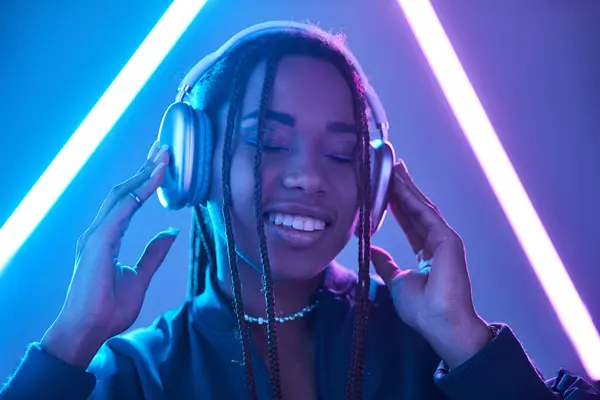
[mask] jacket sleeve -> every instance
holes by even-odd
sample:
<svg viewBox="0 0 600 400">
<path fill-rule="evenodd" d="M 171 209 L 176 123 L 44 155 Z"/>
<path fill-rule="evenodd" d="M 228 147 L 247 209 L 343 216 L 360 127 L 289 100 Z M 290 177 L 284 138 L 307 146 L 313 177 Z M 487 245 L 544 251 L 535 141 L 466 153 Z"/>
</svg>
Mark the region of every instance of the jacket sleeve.
<svg viewBox="0 0 600 400">
<path fill-rule="evenodd" d="M 112 399 L 143 400 L 147 398 L 146 394 L 150 393 L 155 396 L 159 396 L 163 393 L 160 378 L 156 376 L 150 356 L 139 349 L 136 342 L 120 337 L 114 337 L 104 344 L 92 361 L 87 370 L 97 378 L 97 383 L 89 399 L 94 400 L 107 400 Z"/>
<path fill-rule="evenodd" d="M 531 362 L 520 343 L 510 329 L 502 325 L 497 335 L 490 344 L 468 361 L 454 369 L 450 370 L 442 363 L 436 372 L 434 378 L 436 384 L 447 397 L 452 400 L 465 400 L 476 399 L 499 400 L 600 400 L 600 395 L 591 385 L 581 378 L 572 375 L 565 370 L 561 370 L 557 377 L 545 382 Z"/>
<path fill-rule="evenodd" d="M 72 366 L 48 353 L 37 343 L 31 345 L 18 369 L 0 390 L 0 400 L 16 400 L 35 399 L 104 400 L 125 398 L 132 400 L 144 399 L 139 375 L 132 356 L 132 351 L 119 351 L 119 346 L 115 349 L 108 345 L 110 341 L 99 350 L 87 369 Z"/>
<path fill-rule="evenodd" d="M 74 367 L 45 352 L 38 343 L 34 343 L 28 349 L 18 369 L 0 389 L 0 400 L 49 399 L 62 399 L 83 400 L 88 398 L 92 392 L 96 383 L 96 379 L 94 375 L 81 368 Z"/>
</svg>

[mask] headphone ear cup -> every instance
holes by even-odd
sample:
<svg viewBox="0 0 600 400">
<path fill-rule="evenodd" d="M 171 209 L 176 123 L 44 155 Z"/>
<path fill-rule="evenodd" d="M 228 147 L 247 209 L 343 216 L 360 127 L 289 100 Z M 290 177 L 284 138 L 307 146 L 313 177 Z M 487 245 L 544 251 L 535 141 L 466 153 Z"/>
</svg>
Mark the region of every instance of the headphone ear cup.
<svg viewBox="0 0 600 400">
<path fill-rule="evenodd" d="M 177 102 L 170 105 L 163 117 L 159 130 L 158 140 L 161 145 L 168 145 L 170 149 L 170 163 L 166 171 L 163 182 L 158 191 L 160 203 L 167 209 L 176 210 L 188 206 L 198 205 L 205 201 L 210 187 L 211 169 L 211 162 L 213 147 L 213 134 L 208 116 L 204 112 L 195 110 L 192 106 L 184 102 Z"/>
<path fill-rule="evenodd" d="M 387 212 L 389 183 L 391 178 L 395 159 L 395 151 L 393 146 L 390 142 L 377 139 L 370 142 L 371 176 L 371 233 L 374 234 L 379 230 L 385 218 Z"/>
<path fill-rule="evenodd" d="M 189 202 L 190 206 L 200 205 L 205 203 L 209 195 L 212 177 L 212 160 L 214 152 L 214 134 L 210 120 L 208 116 L 204 111 L 198 110 L 194 110 L 196 116 L 195 147 L 191 147 L 196 151 L 194 170 L 194 190 Z"/>
</svg>

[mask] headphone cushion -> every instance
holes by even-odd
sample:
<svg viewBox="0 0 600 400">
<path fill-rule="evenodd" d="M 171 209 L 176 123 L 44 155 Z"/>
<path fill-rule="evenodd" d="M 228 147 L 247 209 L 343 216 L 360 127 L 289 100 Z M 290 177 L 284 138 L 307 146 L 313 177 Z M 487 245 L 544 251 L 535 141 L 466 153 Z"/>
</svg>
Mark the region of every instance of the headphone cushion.
<svg viewBox="0 0 600 400">
<path fill-rule="evenodd" d="M 209 194 L 212 177 L 212 159 L 214 152 L 214 135 L 209 117 L 206 113 L 200 110 L 194 110 L 196 119 L 194 132 L 195 144 L 194 148 L 195 152 L 194 163 L 195 161 L 195 168 L 193 168 L 195 185 L 188 204 L 192 206 L 201 204 L 205 202 Z"/>
<path fill-rule="evenodd" d="M 395 160 L 395 151 L 393 146 L 389 141 L 376 140 L 371 142 L 370 148 L 371 170 L 371 233 L 373 234 L 379 230 L 385 218 L 388 202 L 388 190 Z M 358 235 L 358 228 L 355 234 Z"/>
<path fill-rule="evenodd" d="M 159 199 L 165 208 L 176 210 L 188 206 L 198 205 L 205 201 L 210 188 L 211 170 L 211 160 L 213 152 L 213 134 L 208 116 L 204 112 L 195 110 L 191 105 L 183 102 L 176 102 L 171 105 L 164 114 L 159 131 L 159 144 L 169 146 L 170 163 L 159 191 Z"/>
</svg>

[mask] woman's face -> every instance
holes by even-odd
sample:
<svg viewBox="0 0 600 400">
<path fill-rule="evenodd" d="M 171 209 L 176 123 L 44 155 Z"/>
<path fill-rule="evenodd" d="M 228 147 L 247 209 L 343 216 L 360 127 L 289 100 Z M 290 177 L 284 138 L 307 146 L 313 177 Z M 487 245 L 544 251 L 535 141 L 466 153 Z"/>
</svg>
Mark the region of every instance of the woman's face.
<svg viewBox="0 0 600 400">
<path fill-rule="evenodd" d="M 303 56 L 290 56 L 282 59 L 277 69 L 264 131 L 262 165 L 262 215 L 273 279 L 282 280 L 303 280 L 312 278 L 334 259 L 348 242 L 356 226 L 358 203 L 357 159 L 358 139 L 351 90 L 340 72 L 330 62 Z M 257 119 L 266 66 L 263 61 L 251 74 L 234 133 L 231 165 L 232 223 L 237 251 L 257 268 L 261 266 L 255 214 L 255 197 L 254 168 L 256 148 Z M 224 232 L 221 212 L 222 192 L 222 149 L 228 105 L 223 108 L 216 126 L 217 144 L 213 162 L 212 189 L 209 202 L 209 210 L 218 230 Z"/>
</svg>

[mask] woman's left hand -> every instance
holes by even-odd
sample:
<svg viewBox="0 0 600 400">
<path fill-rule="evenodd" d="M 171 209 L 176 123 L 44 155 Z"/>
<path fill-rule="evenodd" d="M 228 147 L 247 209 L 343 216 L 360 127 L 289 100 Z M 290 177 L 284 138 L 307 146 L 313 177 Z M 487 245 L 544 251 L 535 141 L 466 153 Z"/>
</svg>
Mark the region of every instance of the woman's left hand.
<svg viewBox="0 0 600 400">
<path fill-rule="evenodd" d="M 417 188 L 403 163 L 395 164 L 389 190 L 389 206 L 396 220 L 402 228 L 406 235 L 419 263 L 419 270 L 399 268 L 389 254 L 382 249 L 372 247 L 372 261 L 377 272 L 385 282 L 390 291 L 396 311 L 402 320 L 420 333 L 427 340 L 441 358 L 452 367 L 460 365 L 480 350 L 489 342 L 491 334 L 487 325 L 476 313 L 472 298 L 471 287 L 462 239 L 448 224 L 433 203 Z"/>
</svg>

